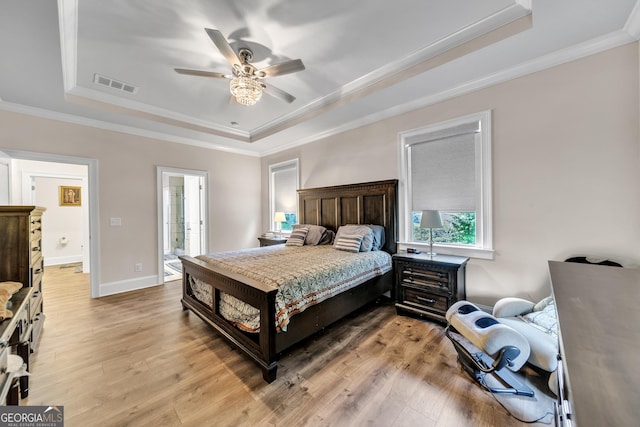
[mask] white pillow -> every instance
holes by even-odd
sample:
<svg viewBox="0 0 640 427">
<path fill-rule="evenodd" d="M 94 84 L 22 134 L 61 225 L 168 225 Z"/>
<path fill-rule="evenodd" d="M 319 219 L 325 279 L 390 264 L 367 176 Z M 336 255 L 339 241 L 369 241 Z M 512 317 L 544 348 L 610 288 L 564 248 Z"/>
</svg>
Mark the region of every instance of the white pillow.
<svg viewBox="0 0 640 427">
<path fill-rule="evenodd" d="M 336 242 L 342 234 L 357 235 L 363 236 L 359 252 L 367 252 L 372 250 L 374 241 L 374 235 L 372 229 L 367 226 L 363 225 L 344 225 L 339 227 L 335 238 Z"/>
<path fill-rule="evenodd" d="M 294 229 L 291 233 L 289 237 L 286 242 L 286 246 L 303 246 L 307 235 L 310 229 L 305 227 L 299 227 L 301 228 Z"/>
</svg>

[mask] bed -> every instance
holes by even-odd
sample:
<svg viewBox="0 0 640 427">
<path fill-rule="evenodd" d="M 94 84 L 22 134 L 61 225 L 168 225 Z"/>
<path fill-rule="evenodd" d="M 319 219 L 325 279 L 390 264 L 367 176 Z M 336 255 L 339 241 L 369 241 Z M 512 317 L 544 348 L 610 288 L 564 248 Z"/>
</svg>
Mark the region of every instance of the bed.
<svg viewBox="0 0 640 427">
<path fill-rule="evenodd" d="M 250 358 L 260 367 L 264 380 L 270 383 L 276 379 L 278 358 L 283 351 L 354 311 L 374 301 L 387 292 L 393 293 L 393 272 L 388 271 L 329 297 L 287 318 L 284 327 L 277 326 L 277 288 L 234 268 L 220 264 L 212 264 L 199 257 L 182 256 L 183 274 L 183 293 L 181 302 L 184 310 L 189 310 L 194 313 Z M 395 252 L 397 240 L 397 179 L 374 182 L 298 190 L 299 223 L 322 226 L 336 232 L 340 226 L 350 224 L 376 224 L 384 227 L 384 244 L 382 250 L 391 254 Z M 223 316 L 220 309 L 222 297 L 230 297 L 256 308 L 258 327 L 251 331 L 241 328 Z M 287 248 L 265 247 L 261 250 L 284 253 Z M 210 300 L 203 303 L 202 292 L 210 295 Z"/>
</svg>

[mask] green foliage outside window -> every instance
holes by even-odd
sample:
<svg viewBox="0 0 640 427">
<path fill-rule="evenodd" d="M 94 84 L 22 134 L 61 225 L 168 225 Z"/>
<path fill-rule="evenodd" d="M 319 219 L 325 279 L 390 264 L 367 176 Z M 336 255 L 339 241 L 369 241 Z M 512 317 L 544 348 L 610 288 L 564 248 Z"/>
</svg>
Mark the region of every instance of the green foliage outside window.
<svg viewBox="0 0 640 427">
<path fill-rule="evenodd" d="M 295 213 L 285 213 L 286 222 L 282 222 L 281 225 L 281 231 L 292 231 L 293 229 L 293 225 L 297 223 L 297 214 Z"/>
<path fill-rule="evenodd" d="M 475 212 L 441 212 L 441 216 L 443 224 L 443 228 L 437 229 L 433 229 L 433 239 L 435 243 L 444 243 L 462 245 L 475 245 L 476 241 L 476 217 Z M 429 242 L 429 229 L 424 229 L 419 227 L 422 213 L 418 212 L 412 212 L 413 242 Z"/>
</svg>

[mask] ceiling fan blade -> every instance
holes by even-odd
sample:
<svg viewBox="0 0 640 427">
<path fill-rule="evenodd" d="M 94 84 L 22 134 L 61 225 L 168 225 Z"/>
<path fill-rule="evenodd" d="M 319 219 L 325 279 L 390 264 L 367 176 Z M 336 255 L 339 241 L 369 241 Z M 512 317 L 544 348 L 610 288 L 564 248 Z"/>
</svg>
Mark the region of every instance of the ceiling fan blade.
<svg viewBox="0 0 640 427">
<path fill-rule="evenodd" d="M 297 72 L 306 69 L 301 59 L 296 59 L 269 66 L 259 70 L 256 74 L 260 75 L 260 77 L 271 77 Z"/>
<path fill-rule="evenodd" d="M 241 62 L 236 53 L 221 32 L 213 29 L 205 28 L 205 30 L 211 39 L 220 51 L 230 64 L 234 65 L 236 64 L 241 65 Z"/>
<path fill-rule="evenodd" d="M 203 71 L 186 69 L 178 68 L 173 69 L 178 73 L 187 75 L 191 75 L 204 77 L 223 78 L 229 79 L 233 77 L 232 75 L 215 72 Z"/>
<path fill-rule="evenodd" d="M 292 103 L 296 98 L 292 95 L 288 93 L 269 84 L 270 85 L 263 84 L 263 91 L 269 95 L 282 100 L 288 103 Z"/>
</svg>

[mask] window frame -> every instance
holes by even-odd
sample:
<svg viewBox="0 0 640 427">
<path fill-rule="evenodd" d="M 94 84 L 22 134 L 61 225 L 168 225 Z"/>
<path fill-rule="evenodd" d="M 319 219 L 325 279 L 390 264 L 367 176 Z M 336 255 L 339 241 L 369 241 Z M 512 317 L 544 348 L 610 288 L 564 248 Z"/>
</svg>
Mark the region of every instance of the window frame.
<svg viewBox="0 0 640 427">
<path fill-rule="evenodd" d="M 300 189 L 300 180 L 299 159 L 297 158 L 269 165 L 269 223 L 270 231 L 275 231 L 278 227 L 274 220 L 276 203 L 275 196 L 275 173 L 288 169 L 287 166 L 292 169 L 295 169 L 296 183 L 296 188 Z M 298 211 L 298 199 L 296 194 L 295 200 L 296 202 L 296 218 L 299 216 Z M 283 234 L 290 234 L 291 230 L 279 231 Z"/>
<path fill-rule="evenodd" d="M 491 116 L 492 111 L 488 110 L 418 128 L 399 133 L 399 169 L 400 173 L 399 188 L 400 201 L 399 206 L 399 225 L 400 237 L 398 245 L 399 250 L 411 247 L 429 250 L 429 243 L 412 241 L 412 194 L 410 156 L 410 149 L 412 145 L 434 140 L 434 136 L 456 127 L 475 122 L 480 122 L 480 131 L 476 135 L 476 163 L 477 167 L 476 178 L 476 245 L 457 245 L 434 242 L 434 251 L 441 254 L 464 256 L 485 259 L 494 259 L 493 237 L 492 191 Z"/>
</svg>

